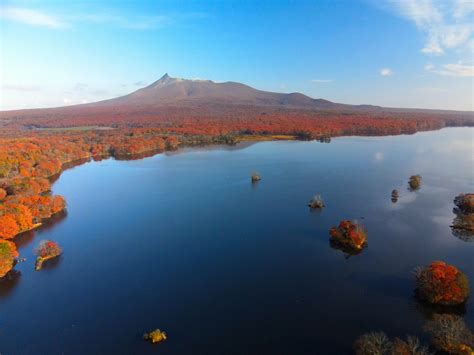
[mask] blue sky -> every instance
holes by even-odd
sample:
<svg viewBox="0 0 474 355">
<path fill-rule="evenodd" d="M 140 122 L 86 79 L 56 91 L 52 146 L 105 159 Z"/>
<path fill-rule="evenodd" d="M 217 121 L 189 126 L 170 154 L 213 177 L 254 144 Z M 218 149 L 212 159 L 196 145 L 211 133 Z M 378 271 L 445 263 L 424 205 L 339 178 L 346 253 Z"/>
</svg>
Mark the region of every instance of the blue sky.
<svg viewBox="0 0 474 355">
<path fill-rule="evenodd" d="M 414 107 L 473 110 L 474 0 L 413 0 L 259 1 L 140 1 L 106 1 L 0 0 L 0 109 L 59 106 L 100 100 L 126 94 L 156 80 L 166 72 L 175 77 L 209 79 L 217 81 L 237 81 L 265 90 L 284 92 L 301 92 L 313 97 L 354 104 L 362 103 L 398 107 Z"/>
</svg>

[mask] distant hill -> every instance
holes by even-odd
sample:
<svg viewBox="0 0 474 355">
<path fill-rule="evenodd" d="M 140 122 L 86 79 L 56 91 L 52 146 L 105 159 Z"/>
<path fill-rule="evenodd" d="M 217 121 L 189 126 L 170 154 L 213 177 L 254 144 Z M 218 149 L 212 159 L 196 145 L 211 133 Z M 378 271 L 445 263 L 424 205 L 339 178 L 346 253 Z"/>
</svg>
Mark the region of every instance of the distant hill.
<svg viewBox="0 0 474 355">
<path fill-rule="evenodd" d="M 337 103 L 322 99 L 314 99 L 300 93 L 277 93 L 258 90 L 238 82 L 227 82 L 219 83 L 208 80 L 191 80 L 171 77 L 167 74 L 150 85 L 124 96 L 93 103 L 54 108 L 0 111 L 0 126 L 45 127 L 64 127 L 84 125 L 119 126 L 140 126 L 175 127 L 190 120 L 201 120 L 219 122 L 218 126 L 224 127 L 232 121 L 234 127 L 248 127 L 244 124 L 236 124 L 237 121 L 255 124 L 261 121 L 271 126 L 273 121 L 291 120 L 291 125 L 297 126 L 296 120 L 308 120 L 331 117 L 331 119 L 368 116 L 385 118 L 390 117 L 400 118 L 414 115 L 423 118 L 428 116 L 443 119 L 456 120 L 454 124 L 472 123 L 474 117 L 472 112 L 465 112 L 434 110 L 383 108 L 379 106 L 367 105 L 352 105 Z M 316 126 L 315 122 L 309 122 L 310 126 Z"/>
</svg>

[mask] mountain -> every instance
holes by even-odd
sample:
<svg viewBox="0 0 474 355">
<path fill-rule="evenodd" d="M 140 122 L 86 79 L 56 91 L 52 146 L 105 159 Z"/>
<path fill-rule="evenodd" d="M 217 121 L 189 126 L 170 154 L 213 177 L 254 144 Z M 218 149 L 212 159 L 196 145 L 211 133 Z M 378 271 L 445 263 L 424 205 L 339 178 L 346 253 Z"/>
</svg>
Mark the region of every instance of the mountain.
<svg viewBox="0 0 474 355">
<path fill-rule="evenodd" d="M 61 127 L 82 126 L 143 127 L 166 127 L 178 131 L 187 126 L 199 127 L 212 126 L 218 131 L 227 130 L 243 130 L 257 126 L 262 130 L 273 131 L 284 124 L 287 129 L 290 125 L 294 131 L 305 125 L 316 129 L 327 119 L 337 120 L 342 127 L 348 124 L 345 120 L 350 117 L 353 125 L 357 125 L 367 117 L 400 119 L 410 117 L 438 119 L 438 125 L 449 124 L 454 118 L 457 124 L 474 121 L 472 112 L 465 112 L 413 109 L 398 109 L 367 105 L 351 105 L 336 103 L 322 99 L 314 99 L 300 93 L 278 93 L 259 90 L 237 82 L 225 82 L 219 83 L 208 80 L 193 80 L 173 78 L 166 74 L 150 85 L 124 96 L 93 103 L 52 108 L 5 111 L 0 111 L 0 127 Z"/>
<path fill-rule="evenodd" d="M 87 106 L 118 105 L 142 105 L 151 105 L 156 106 L 181 104 L 182 105 L 193 105 L 204 103 L 238 105 L 267 106 L 313 109 L 339 109 L 345 107 L 350 107 L 350 105 L 337 104 L 323 99 L 314 99 L 300 93 L 292 93 L 288 94 L 262 91 L 240 83 L 234 82 L 229 82 L 217 83 L 210 80 L 193 80 L 177 78 L 173 78 L 166 74 L 150 85 L 125 96 L 91 104 Z"/>
</svg>

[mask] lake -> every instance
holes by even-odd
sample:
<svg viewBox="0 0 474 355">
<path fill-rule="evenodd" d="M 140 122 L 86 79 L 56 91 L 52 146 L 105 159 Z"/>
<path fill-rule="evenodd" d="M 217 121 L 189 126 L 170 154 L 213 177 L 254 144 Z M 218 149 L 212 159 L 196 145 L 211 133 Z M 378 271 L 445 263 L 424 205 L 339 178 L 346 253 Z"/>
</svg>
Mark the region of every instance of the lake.
<svg viewBox="0 0 474 355">
<path fill-rule="evenodd" d="M 441 259 L 457 266 L 474 282 L 474 243 L 457 238 L 449 228 L 453 218 L 453 197 L 462 192 L 474 192 L 474 128 L 449 128 L 407 136 L 334 138 L 331 143 L 280 141 L 181 150 L 134 161 L 105 160 L 87 163 L 65 171 L 53 186 L 54 193 L 63 195 L 68 202 L 67 212 L 39 229 L 16 238 L 20 254 L 28 260 L 15 266 L 17 273 L 0 284 L 0 354 L 130 354 L 135 353 L 186 354 L 339 354 L 350 353 L 354 339 L 366 331 L 382 330 L 391 336 L 417 335 L 426 342 L 423 325 L 433 310 L 419 303 L 414 296 L 413 268 Z M 328 230 L 342 219 L 356 219 L 367 228 L 369 246 L 358 255 L 350 256 L 330 247 Z M 43 270 L 35 273 L 33 250 L 43 238 L 59 242 L 65 252 L 60 258 L 47 262 Z M 156 328 L 167 331 L 168 341 L 155 345 L 142 341 L 142 333 Z M 310 211 L 306 203 L 319 192 L 327 205 L 321 212 Z M 413 174 L 422 174 L 423 182 L 420 191 L 407 191 L 407 180 Z M 474 308 L 472 298 L 463 312 L 467 324 L 474 328 Z M 263 178 L 256 184 L 250 183 L 250 175 L 255 169 Z M 392 203 L 389 195 L 395 187 L 401 193 L 398 202 Z"/>
</svg>

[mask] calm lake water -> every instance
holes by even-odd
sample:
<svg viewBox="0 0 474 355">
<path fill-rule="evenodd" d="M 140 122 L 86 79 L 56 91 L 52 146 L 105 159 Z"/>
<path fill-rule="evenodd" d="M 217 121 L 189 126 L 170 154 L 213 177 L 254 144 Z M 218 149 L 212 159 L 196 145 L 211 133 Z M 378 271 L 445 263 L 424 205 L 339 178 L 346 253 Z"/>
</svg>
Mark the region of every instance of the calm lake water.
<svg viewBox="0 0 474 355">
<path fill-rule="evenodd" d="M 0 285 L 0 354 L 128 354 L 143 353 L 178 354 L 341 354 L 350 353 L 354 339 L 368 330 L 383 330 L 391 336 L 417 335 L 426 341 L 422 326 L 432 310 L 419 304 L 414 297 L 413 268 L 440 259 L 458 265 L 474 284 L 474 242 L 463 241 L 453 235 L 450 228 L 454 195 L 474 191 L 474 128 L 450 128 L 407 136 L 336 138 L 329 144 L 314 142 L 263 142 L 251 145 L 189 149 L 135 161 L 108 160 L 88 163 L 65 171 L 53 187 L 54 193 L 64 195 L 68 203 L 67 214 L 37 231 L 17 238 L 20 254 L 28 260 L 16 266 L 17 274 Z M 369 245 L 361 254 L 347 258 L 344 252 L 330 248 L 328 230 L 342 219 L 357 219 L 367 227 Z M 61 258 L 49 262 L 42 271 L 35 273 L 33 249 L 42 238 L 56 241 L 65 249 Z M 165 330 L 170 338 L 164 343 L 153 345 L 142 341 L 142 333 L 155 328 Z M 311 212 L 306 205 L 315 193 L 323 194 L 327 207 L 320 212 Z M 407 179 L 414 174 L 422 174 L 423 187 L 417 192 L 407 191 Z M 468 324 L 474 328 L 474 307 L 472 297 L 463 313 Z M 252 186 L 249 175 L 256 169 L 263 179 Z M 401 192 L 397 204 L 391 203 L 390 192 L 395 188 Z"/>
</svg>

